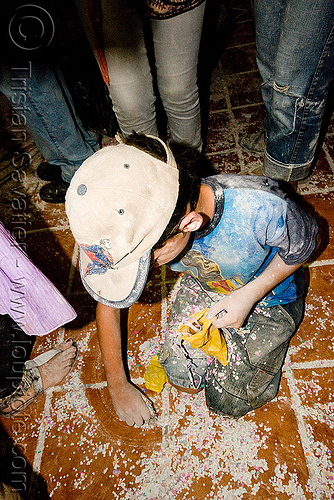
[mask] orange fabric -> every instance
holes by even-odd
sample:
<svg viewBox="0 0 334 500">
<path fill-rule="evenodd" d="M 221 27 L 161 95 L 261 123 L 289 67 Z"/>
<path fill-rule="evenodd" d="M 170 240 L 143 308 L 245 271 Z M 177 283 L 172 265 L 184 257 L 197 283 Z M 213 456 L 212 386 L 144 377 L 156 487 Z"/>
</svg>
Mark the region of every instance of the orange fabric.
<svg viewBox="0 0 334 500">
<path fill-rule="evenodd" d="M 104 82 L 109 86 L 109 77 L 107 63 L 105 58 L 104 47 L 103 33 L 102 26 L 102 16 L 101 9 L 100 0 L 87 0 L 88 12 L 93 32 L 95 49 Z"/>
</svg>

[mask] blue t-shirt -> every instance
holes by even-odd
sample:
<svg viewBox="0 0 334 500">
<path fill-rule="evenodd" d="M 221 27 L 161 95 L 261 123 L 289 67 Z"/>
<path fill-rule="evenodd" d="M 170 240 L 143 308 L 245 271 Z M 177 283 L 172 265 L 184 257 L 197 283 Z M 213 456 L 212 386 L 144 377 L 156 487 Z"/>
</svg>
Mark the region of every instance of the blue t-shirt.
<svg viewBox="0 0 334 500">
<path fill-rule="evenodd" d="M 204 179 L 202 183 L 210 186 L 214 193 L 215 205 L 215 212 L 208 226 L 202 231 L 196 233 L 191 247 L 179 261 L 170 264 L 171 269 L 178 271 L 188 270 L 199 280 L 206 289 L 225 294 L 247 283 L 261 273 L 277 252 L 286 264 L 296 264 L 304 262 L 312 253 L 316 245 L 317 225 L 314 219 L 297 204 L 280 191 L 277 183 L 264 177 L 242 176 L 231 174 L 222 174 Z M 274 288 L 261 302 L 262 307 L 288 303 L 293 301 L 304 292 L 296 280 L 298 270 Z"/>
</svg>

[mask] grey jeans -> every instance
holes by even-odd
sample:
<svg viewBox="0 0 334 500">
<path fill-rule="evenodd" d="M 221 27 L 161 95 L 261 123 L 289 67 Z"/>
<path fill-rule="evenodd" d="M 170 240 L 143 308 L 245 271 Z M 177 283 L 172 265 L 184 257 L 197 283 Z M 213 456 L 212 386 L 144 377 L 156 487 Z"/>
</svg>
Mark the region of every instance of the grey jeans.
<svg viewBox="0 0 334 500">
<path fill-rule="evenodd" d="M 102 19 L 105 57 L 108 68 L 110 95 L 118 122 L 123 135 L 128 136 L 133 132 L 158 135 L 155 104 L 156 99 L 149 60 L 146 48 L 140 4 L 137 0 L 101 0 Z M 147 19 L 151 28 L 158 90 L 167 116 L 171 139 L 178 143 L 186 143 L 199 150 L 202 148 L 200 103 L 197 81 L 198 56 L 201 37 L 205 6 L 205 2 L 193 9 L 167 19 Z M 87 15 L 86 9 L 81 8 L 86 3 L 78 0 L 76 2 L 88 34 L 91 29 L 85 22 Z"/>
<path fill-rule="evenodd" d="M 257 307 L 248 318 L 242 329 L 224 329 L 224 335 L 228 350 L 227 366 L 223 366 L 215 357 L 208 357 L 199 349 L 194 349 L 177 334 L 178 327 L 185 319 L 199 310 L 210 306 L 212 302 L 221 298 L 218 294 L 206 291 L 192 275 L 186 273 L 181 280 L 179 289 L 172 310 L 164 344 L 158 355 L 160 361 L 166 372 L 168 380 L 175 385 L 186 388 L 205 388 L 207 406 L 212 412 L 233 418 L 238 418 L 272 400 L 278 392 L 282 368 L 290 340 L 302 319 L 303 309 L 303 299 L 299 299 L 292 303 L 283 306 Z"/>
</svg>

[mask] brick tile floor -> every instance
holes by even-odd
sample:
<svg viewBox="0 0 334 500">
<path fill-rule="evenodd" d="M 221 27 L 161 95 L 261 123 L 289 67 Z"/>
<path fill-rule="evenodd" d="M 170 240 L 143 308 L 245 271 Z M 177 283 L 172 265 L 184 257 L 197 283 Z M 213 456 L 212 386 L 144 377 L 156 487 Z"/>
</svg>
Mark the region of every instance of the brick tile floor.
<svg viewBox="0 0 334 500">
<path fill-rule="evenodd" d="M 132 429 L 118 420 L 110 403 L 96 332 L 94 302 L 83 289 L 76 270 L 78 252 L 70 232 L 63 205 L 48 205 L 39 200 L 38 191 L 42 184 L 34 172 L 42 157 L 31 141 L 20 145 L 20 153 L 30 152 L 32 160 L 23 183 L 10 177 L 10 156 L 13 152 L 7 130 L 2 145 L 0 200 L 2 219 L 9 229 L 13 228 L 14 198 L 21 195 L 26 203 L 24 210 L 29 219 L 26 241 L 28 254 L 41 269 L 62 291 L 78 312 L 78 319 L 69 326 L 37 340 L 34 350 L 36 355 L 71 335 L 77 342 L 80 354 L 74 370 L 60 386 L 50 389 L 22 414 L 10 419 L 1 419 L 0 450 L 0 477 L 13 485 L 25 484 L 28 489 L 23 496 L 32 500 L 97 499 L 231 500 L 256 498 L 260 500 L 334 499 L 334 476 L 332 456 L 334 449 L 334 398 L 332 393 L 334 358 L 333 338 L 334 270 L 334 149 L 333 145 L 334 123 L 332 119 L 312 176 L 298 188 L 302 202 L 310 205 L 318 214 L 324 242 L 315 259 L 308 265 L 310 283 L 303 323 L 291 343 L 284 368 L 280 392 L 274 401 L 234 422 L 209 414 L 202 394 L 194 396 L 181 394 L 167 384 L 161 394 L 146 391 L 160 414 L 155 429 Z M 256 68 L 253 26 L 248 2 L 233 0 L 231 4 L 234 28 L 212 78 L 207 153 L 215 168 L 223 172 L 256 173 L 261 172 L 261 158 L 244 152 L 237 143 L 241 134 L 261 130 L 264 113 L 259 86 L 260 78 Z M 152 278 L 141 301 L 131 308 L 128 320 L 128 368 L 133 381 L 144 390 L 143 375 L 146 367 L 160 345 L 170 302 L 168 295 L 175 283 L 175 277 L 163 267 Z M 4 102 L 3 111 L 4 120 L 10 116 L 10 109 Z M 13 469 L 13 459 L 22 456 L 18 469 Z"/>
</svg>

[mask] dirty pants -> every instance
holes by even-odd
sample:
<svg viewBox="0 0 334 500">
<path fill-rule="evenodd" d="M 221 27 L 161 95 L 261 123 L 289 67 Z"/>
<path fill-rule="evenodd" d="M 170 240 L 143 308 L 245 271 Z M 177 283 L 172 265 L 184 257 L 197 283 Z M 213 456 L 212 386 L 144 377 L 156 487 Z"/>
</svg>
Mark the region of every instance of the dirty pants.
<svg viewBox="0 0 334 500">
<path fill-rule="evenodd" d="M 164 344 L 158 355 L 159 360 L 166 372 L 168 380 L 178 387 L 197 389 L 204 386 L 207 405 L 210 411 L 232 418 L 238 418 L 272 400 L 278 392 L 283 365 L 290 340 L 302 318 L 303 308 L 303 298 L 289 304 L 266 307 L 258 307 L 251 313 L 242 329 L 225 329 L 224 334 L 228 351 L 228 359 L 225 367 L 214 357 L 208 357 L 199 349 L 193 348 L 177 334 L 178 326 L 187 318 L 199 310 L 210 306 L 212 302 L 223 298 L 217 294 L 204 290 L 199 282 L 187 272 L 182 278 L 170 316 Z"/>
</svg>

